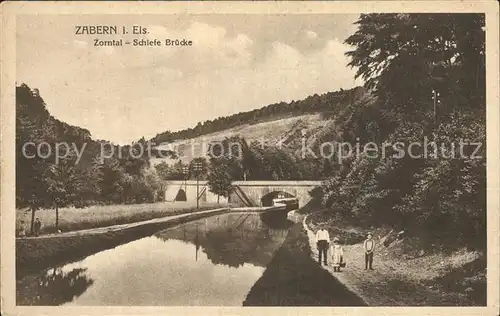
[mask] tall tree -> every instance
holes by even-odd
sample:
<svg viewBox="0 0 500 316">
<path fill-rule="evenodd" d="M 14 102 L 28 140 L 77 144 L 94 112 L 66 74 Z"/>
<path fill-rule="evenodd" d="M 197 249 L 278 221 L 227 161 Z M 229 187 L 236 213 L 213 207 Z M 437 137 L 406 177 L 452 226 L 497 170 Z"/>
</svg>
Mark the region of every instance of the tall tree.
<svg viewBox="0 0 500 316">
<path fill-rule="evenodd" d="M 210 164 L 213 166 L 224 165 L 226 166 L 231 177 L 235 180 L 243 180 L 245 176 L 245 170 L 248 170 L 244 163 L 247 156 L 248 146 L 246 146 L 246 142 L 242 136 L 233 136 L 222 140 L 224 141 L 210 144 L 208 148 L 208 156 L 210 160 Z"/>
<path fill-rule="evenodd" d="M 217 194 L 218 198 L 217 203 L 219 203 L 219 196 L 229 197 L 229 195 L 232 191 L 231 178 L 227 165 L 220 164 L 215 166 L 212 166 L 211 170 L 208 175 L 207 179 L 210 192 Z"/>
<path fill-rule="evenodd" d="M 448 107 L 469 107 L 471 98 L 479 98 L 479 102 L 474 102 L 474 106 L 479 108 L 483 106 L 484 71 L 484 15 L 480 14 L 362 14 L 357 22 L 358 30 L 345 40 L 347 44 L 354 46 L 354 50 L 346 52 L 351 59 L 349 65 L 358 68 L 356 76 L 366 80 L 366 86 L 374 91 L 388 112 L 396 117 L 414 120 L 422 119 L 421 113 L 432 111 L 431 100 L 432 90 L 439 90 L 441 99 L 441 106 L 444 110 Z"/>
<path fill-rule="evenodd" d="M 163 180 L 167 180 L 169 179 L 170 169 L 169 165 L 164 161 L 163 161 L 159 164 L 155 165 L 155 169 L 158 176 Z"/>
<path fill-rule="evenodd" d="M 463 139 L 479 144 L 485 145 L 484 84 L 484 14 L 363 14 L 358 21 L 358 31 L 345 41 L 355 48 L 346 54 L 351 58 L 350 66 L 358 67 L 357 76 L 363 77 L 376 98 L 369 98 L 366 102 L 347 107 L 335 121 L 339 135 L 338 142 L 360 140 L 361 145 L 374 140 L 383 151 L 383 144 L 421 144 L 418 150 L 412 149 L 414 159 L 404 147 L 402 153 L 390 147 L 381 158 L 371 158 L 365 153 L 343 160 L 340 166 L 322 186 L 322 200 L 333 214 L 340 214 L 361 224 L 390 224 L 426 238 L 432 236 L 433 242 L 453 241 L 462 248 L 463 244 L 485 249 L 485 207 L 485 177 L 486 167 L 484 154 L 475 158 L 463 157 L 458 148 Z M 440 93 L 437 109 L 438 119 L 433 119 L 432 89 Z M 425 145 L 424 137 L 437 148 L 439 154 L 424 155 L 431 145 Z"/>
<path fill-rule="evenodd" d="M 89 183 L 90 179 L 84 177 L 84 174 L 74 166 L 67 162 L 56 164 L 50 166 L 45 174 L 47 192 L 48 196 L 48 206 L 54 207 L 56 214 L 55 229 L 58 230 L 59 220 L 59 209 L 72 204 L 76 202 L 86 190 L 85 188 Z"/>
</svg>

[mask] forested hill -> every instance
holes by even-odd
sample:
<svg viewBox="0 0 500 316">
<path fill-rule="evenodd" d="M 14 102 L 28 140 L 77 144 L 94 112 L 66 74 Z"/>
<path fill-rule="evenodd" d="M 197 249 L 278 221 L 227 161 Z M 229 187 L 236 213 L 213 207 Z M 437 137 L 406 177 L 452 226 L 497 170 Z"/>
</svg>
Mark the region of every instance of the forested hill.
<svg viewBox="0 0 500 316">
<path fill-rule="evenodd" d="M 17 129 L 16 136 L 21 137 L 24 131 L 30 130 L 34 135 L 42 138 L 47 142 L 56 140 L 69 142 L 78 141 L 87 141 L 91 140 L 90 132 L 86 129 L 70 125 L 51 116 L 45 105 L 39 93 L 38 89 L 31 90 L 25 83 L 16 88 L 16 117 L 18 121 L 16 125 Z M 43 128 L 43 131 L 37 128 Z"/>
<path fill-rule="evenodd" d="M 119 147 L 103 140 L 93 140 L 89 131 L 60 121 L 51 116 L 39 91 L 24 84 L 16 87 L 16 208 L 28 207 L 32 209 L 43 208 L 57 208 L 69 205 L 80 206 L 99 203 L 130 203 L 154 201 L 160 187 L 159 180 L 148 171 L 149 161 L 148 157 L 133 158 L 129 152 L 137 150 L 133 145 Z M 104 142 L 104 150 L 115 152 L 113 156 L 102 157 L 101 146 Z M 120 148 L 122 156 L 116 155 Z M 59 160 L 55 159 L 59 154 Z"/>
<path fill-rule="evenodd" d="M 220 117 L 216 119 L 198 123 L 195 127 L 175 132 L 167 131 L 156 135 L 151 141 L 157 144 L 183 139 L 188 139 L 211 133 L 218 132 L 245 124 L 254 124 L 271 120 L 277 120 L 284 117 L 305 115 L 305 114 L 329 112 L 333 114 L 347 105 L 353 103 L 366 94 L 364 87 L 357 87 L 352 89 L 326 93 L 321 95 L 315 94 L 299 101 L 293 101 L 289 103 L 282 102 L 268 105 L 261 108 L 250 111 L 238 113 L 230 116 Z"/>
</svg>

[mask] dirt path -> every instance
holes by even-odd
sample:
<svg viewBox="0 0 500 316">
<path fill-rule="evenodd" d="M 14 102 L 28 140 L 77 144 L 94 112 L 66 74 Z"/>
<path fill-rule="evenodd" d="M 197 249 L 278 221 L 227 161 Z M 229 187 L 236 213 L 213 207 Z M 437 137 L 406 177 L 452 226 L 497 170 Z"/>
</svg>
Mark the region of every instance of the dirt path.
<svg viewBox="0 0 500 316">
<path fill-rule="evenodd" d="M 308 235 L 307 237 L 302 229 L 302 225 L 300 222 L 292 226 L 284 242 L 271 261 L 267 266 L 262 276 L 254 285 L 243 302 L 243 306 L 363 306 L 367 304 L 361 298 L 347 288 L 319 265 L 309 255 Z"/>
<path fill-rule="evenodd" d="M 347 266 L 340 272 L 333 272 L 333 268 L 329 266 L 321 266 L 348 288 L 362 298 L 368 305 L 375 306 L 451 306 L 470 305 L 470 301 L 464 293 L 451 291 L 441 288 L 433 281 L 433 278 L 443 274 L 446 269 L 438 260 L 449 260 L 442 256 L 434 256 L 424 257 L 407 260 L 389 255 L 388 250 L 379 245 L 374 254 L 373 266 L 374 270 L 365 270 L 364 255 L 362 243 L 351 245 L 344 245 L 344 256 Z M 315 242 L 315 234 L 306 223 L 307 215 L 303 220 L 302 225 L 307 232 L 312 258 L 317 261 L 318 252 Z M 461 259 L 467 262 L 474 260 L 474 256 L 470 258 L 466 256 Z"/>
<path fill-rule="evenodd" d="M 428 305 L 439 305 L 440 297 L 436 297 L 426 288 L 414 282 L 410 282 L 403 273 L 399 273 L 394 266 L 395 263 L 380 257 L 380 251 L 374 253 L 373 266 L 374 270 L 365 270 L 364 255 L 364 251 L 361 243 L 353 245 L 344 245 L 344 258 L 347 266 L 339 272 L 334 272 L 331 266 L 322 266 L 326 270 L 352 291 L 361 297 L 368 305 L 375 306 L 405 306 Z M 303 221 L 303 226 L 308 235 L 313 259 L 317 260 L 318 253 L 315 241 L 315 233 L 306 225 L 306 217 Z"/>
<path fill-rule="evenodd" d="M 174 215 L 143 221 L 131 223 L 102 227 L 73 231 L 66 232 L 57 234 L 47 234 L 41 235 L 37 237 L 32 236 L 28 237 L 17 237 L 16 240 L 32 239 L 55 238 L 67 237 L 87 235 L 91 235 L 102 234 L 110 232 L 114 232 L 129 228 L 135 227 L 147 224 L 168 222 L 168 221 L 193 215 L 194 214 L 208 214 L 218 212 L 222 210 L 229 210 L 229 208 L 219 208 L 208 210 Z"/>
<path fill-rule="evenodd" d="M 365 281 L 371 279 L 375 276 L 378 280 L 379 278 L 377 270 L 371 271 L 364 271 L 364 259 L 362 251 L 346 251 L 346 247 L 344 247 L 344 259 L 346 263 L 346 268 L 342 269 L 341 272 L 333 272 L 333 267 L 320 265 L 321 267 L 327 271 L 342 283 L 350 290 L 358 295 L 369 305 L 377 305 L 376 300 L 367 295 L 366 291 L 364 290 L 362 286 L 365 282 L 360 282 L 361 280 Z M 303 227 L 307 232 L 309 243 L 311 250 L 311 257 L 316 261 L 318 257 L 318 252 L 315 240 L 315 233 L 307 226 L 306 221 L 307 215 L 303 220 Z M 376 258 L 374 258 L 374 263 L 376 262 Z M 366 276 L 369 272 L 370 276 Z"/>
</svg>

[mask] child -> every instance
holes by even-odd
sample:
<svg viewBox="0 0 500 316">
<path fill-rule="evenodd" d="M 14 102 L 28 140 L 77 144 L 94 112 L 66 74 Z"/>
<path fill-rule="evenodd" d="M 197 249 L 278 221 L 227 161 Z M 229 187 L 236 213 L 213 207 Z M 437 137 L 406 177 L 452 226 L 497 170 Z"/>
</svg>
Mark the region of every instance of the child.
<svg viewBox="0 0 500 316">
<path fill-rule="evenodd" d="M 340 266 L 343 261 L 343 248 L 339 243 L 339 238 L 335 237 L 331 246 L 330 253 L 331 251 L 332 261 L 332 265 L 335 273 L 336 272 L 340 272 Z"/>
</svg>

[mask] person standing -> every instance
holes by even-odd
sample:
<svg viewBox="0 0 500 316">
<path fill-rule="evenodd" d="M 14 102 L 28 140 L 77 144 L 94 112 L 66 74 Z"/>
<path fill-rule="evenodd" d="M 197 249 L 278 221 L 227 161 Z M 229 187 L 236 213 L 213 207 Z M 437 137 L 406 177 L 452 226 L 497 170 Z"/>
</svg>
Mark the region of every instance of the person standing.
<svg viewBox="0 0 500 316">
<path fill-rule="evenodd" d="M 39 219 L 40 218 L 36 218 L 34 225 L 34 233 L 36 237 L 38 237 L 40 233 L 41 227 L 41 223 Z"/>
<path fill-rule="evenodd" d="M 316 240 L 318 251 L 318 264 L 319 262 L 321 265 L 322 256 L 323 258 L 324 265 L 327 265 L 327 253 L 329 245 L 329 240 L 330 240 L 328 231 L 325 228 L 323 224 L 320 229 L 317 231 L 316 236 Z"/>
<path fill-rule="evenodd" d="M 343 262 L 343 247 L 339 244 L 339 240 L 338 237 L 335 237 L 332 244 L 330 248 L 330 251 L 332 259 L 332 265 L 335 273 L 336 272 L 340 272 L 341 263 Z"/>
<path fill-rule="evenodd" d="M 24 220 L 21 220 L 20 223 L 20 227 L 18 231 L 18 236 L 22 237 L 26 236 L 26 229 Z"/>
<path fill-rule="evenodd" d="M 365 251 L 365 270 L 369 269 L 371 270 L 375 270 L 372 268 L 374 249 L 375 251 L 375 242 L 372 238 L 372 234 L 368 232 L 367 238 L 364 242 L 363 246 Z"/>
</svg>

